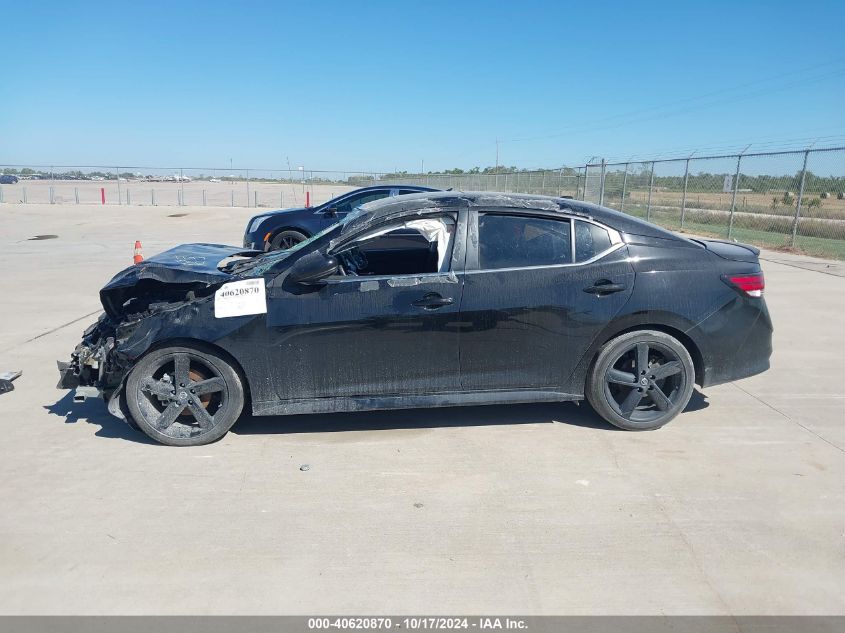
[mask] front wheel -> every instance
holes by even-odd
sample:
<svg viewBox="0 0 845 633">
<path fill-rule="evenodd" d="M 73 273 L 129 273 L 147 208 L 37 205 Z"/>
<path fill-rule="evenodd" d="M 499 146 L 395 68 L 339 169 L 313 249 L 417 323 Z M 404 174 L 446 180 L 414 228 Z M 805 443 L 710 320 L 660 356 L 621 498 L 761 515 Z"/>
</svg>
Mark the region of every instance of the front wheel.
<svg viewBox="0 0 845 633">
<path fill-rule="evenodd" d="M 308 238 L 306 236 L 298 231 L 292 230 L 284 230 L 273 237 L 270 244 L 270 250 L 285 250 L 289 249 Z"/>
<path fill-rule="evenodd" d="M 240 377 L 230 364 L 214 353 L 196 348 L 175 346 L 155 350 L 140 360 L 130 372 L 126 385 L 126 402 L 133 421 L 146 435 L 163 444 L 177 446 L 195 446 L 213 442 L 225 435 L 241 414 L 244 404 L 244 390 Z"/>
<path fill-rule="evenodd" d="M 663 426 L 685 409 L 694 389 L 695 370 L 690 354 L 681 342 L 664 332 L 646 330 L 627 333 L 611 340 L 602 347 L 589 373 L 586 388 L 586 397 L 597 413 L 613 425 L 626 430 L 651 430 Z"/>
</svg>

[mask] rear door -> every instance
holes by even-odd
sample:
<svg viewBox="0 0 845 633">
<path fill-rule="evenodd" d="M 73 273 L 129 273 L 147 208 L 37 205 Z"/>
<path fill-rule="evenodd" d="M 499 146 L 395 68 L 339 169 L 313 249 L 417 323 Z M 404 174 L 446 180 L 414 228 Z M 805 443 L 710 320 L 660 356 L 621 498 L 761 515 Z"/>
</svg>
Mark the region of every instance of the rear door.
<svg viewBox="0 0 845 633">
<path fill-rule="evenodd" d="M 466 390 L 565 388 L 576 365 L 597 334 L 625 304 L 633 288 L 634 273 L 618 233 L 589 220 L 564 217 L 560 215 L 501 212 L 492 209 L 473 213 L 469 221 L 467 261 L 461 314 L 462 328 L 460 346 L 462 387 Z"/>
</svg>

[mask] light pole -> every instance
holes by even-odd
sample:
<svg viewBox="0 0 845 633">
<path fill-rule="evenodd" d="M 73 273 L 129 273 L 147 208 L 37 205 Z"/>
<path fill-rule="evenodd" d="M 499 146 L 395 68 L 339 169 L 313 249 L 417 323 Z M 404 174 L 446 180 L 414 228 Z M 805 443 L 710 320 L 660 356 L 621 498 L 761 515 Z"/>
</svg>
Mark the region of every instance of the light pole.
<svg viewBox="0 0 845 633">
<path fill-rule="evenodd" d="M 495 175 L 494 177 L 495 181 L 494 187 L 497 192 L 498 190 L 499 163 L 499 141 L 496 137 L 495 144 L 496 148 L 495 157 L 495 169 L 494 171 Z"/>
</svg>

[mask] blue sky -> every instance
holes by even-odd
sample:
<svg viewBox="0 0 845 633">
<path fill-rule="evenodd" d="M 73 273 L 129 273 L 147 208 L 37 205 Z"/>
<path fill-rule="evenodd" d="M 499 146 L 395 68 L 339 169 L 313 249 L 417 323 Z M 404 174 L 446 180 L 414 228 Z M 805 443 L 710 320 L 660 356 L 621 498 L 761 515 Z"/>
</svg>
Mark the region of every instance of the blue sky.
<svg viewBox="0 0 845 633">
<path fill-rule="evenodd" d="M 623 159 L 752 145 L 752 150 L 801 145 L 807 139 L 845 144 L 845 3 L 839 2 L 507 2 L 136 2 L 63 2 L 4 2 L 0 96 L 0 163 L 221 166 L 277 168 L 304 165 L 309 169 L 418 170 L 423 160 L 426 170 L 493 165 L 498 137 L 501 164 L 531 167 L 581 164 L 592 155 Z"/>
</svg>

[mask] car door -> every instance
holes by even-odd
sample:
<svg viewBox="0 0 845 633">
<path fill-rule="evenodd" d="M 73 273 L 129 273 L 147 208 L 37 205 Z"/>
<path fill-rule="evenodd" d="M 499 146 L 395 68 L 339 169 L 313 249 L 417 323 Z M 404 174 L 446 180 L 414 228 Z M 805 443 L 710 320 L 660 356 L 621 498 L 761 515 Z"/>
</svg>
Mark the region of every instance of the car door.
<svg viewBox="0 0 845 633">
<path fill-rule="evenodd" d="M 463 282 L 462 268 L 465 256 L 466 214 L 455 217 L 454 232 L 450 240 L 448 264 L 436 272 L 392 274 L 333 276 L 312 292 L 293 293 L 274 286 L 269 293 L 267 318 L 269 355 L 275 368 L 270 373 L 282 400 L 363 396 L 397 396 L 460 390 L 458 346 L 460 305 Z"/>
<path fill-rule="evenodd" d="M 461 315 L 463 327 L 460 340 L 461 382 L 464 390 L 564 389 L 576 365 L 596 335 L 624 305 L 632 291 L 634 275 L 618 233 L 588 220 L 549 214 L 520 214 L 490 211 L 474 213 L 470 219 L 466 271 Z"/>
</svg>

